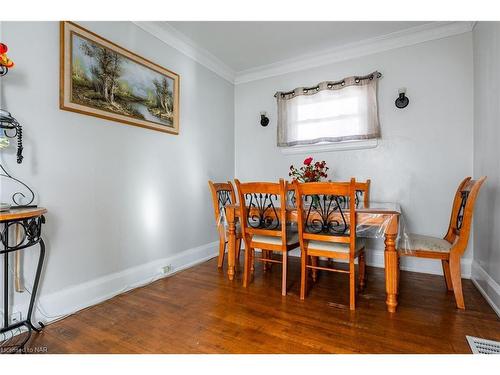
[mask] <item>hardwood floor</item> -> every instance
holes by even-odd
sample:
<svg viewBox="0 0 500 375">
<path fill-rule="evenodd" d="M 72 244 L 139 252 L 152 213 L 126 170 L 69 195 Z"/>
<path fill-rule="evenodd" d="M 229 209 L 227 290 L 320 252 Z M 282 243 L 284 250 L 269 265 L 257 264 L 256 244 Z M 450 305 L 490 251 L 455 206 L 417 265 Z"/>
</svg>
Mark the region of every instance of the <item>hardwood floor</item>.
<svg viewBox="0 0 500 375">
<path fill-rule="evenodd" d="M 368 267 L 368 285 L 364 292 L 357 295 L 356 311 L 352 312 L 347 308 L 337 308 L 335 304 L 348 304 L 348 276 L 341 274 L 322 272 L 305 301 L 299 301 L 300 265 L 298 259 L 291 258 L 289 269 L 289 295 L 282 298 L 279 266 L 265 274 L 259 261 L 256 267 L 256 277 L 247 290 L 241 286 L 242 266 L 234 282 L 230 282 L 224 273 L 217 271 L 217 263 L 215 259 L 79 312 L 47 327 L 41 334 L 32 336 L 30 348 L 46 348 L 49 353 L 471 353 L 464 335 L 472 335 L 500 341 L 500 320 L 469 280 L 464 280 L 465 311 L 456 310 L 453 294 L 446 292 L 443 277 L 401 271 L 400 303 L 396 314 L 386 312 L 383 269 Z"/>
</svg>

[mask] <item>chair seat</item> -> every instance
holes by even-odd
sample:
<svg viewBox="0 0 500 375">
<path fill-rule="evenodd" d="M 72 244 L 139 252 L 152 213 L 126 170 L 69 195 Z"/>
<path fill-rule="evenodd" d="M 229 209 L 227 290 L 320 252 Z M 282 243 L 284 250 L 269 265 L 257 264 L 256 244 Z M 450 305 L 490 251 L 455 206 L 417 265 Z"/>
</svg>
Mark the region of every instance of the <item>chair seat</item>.
<svg viewBox="0 0 500 375">
<path fill-rule="evenodd" d="M 405 243 L 401 250 L 416 251 L 441 252 L 439 253 L 449 253 L 452 246 L 452 244 L 445 240 L 440 238 L 429 236 L 409 233 L 408 236 L 408 240 L 404 240 Z"/>
<path fill-rule="evenodd" d="M 308 250 L 315 250 L 328 251 L 342 253 L 349 253 L 350 249 L 349 244 L 343 243 L 330 242 L 322 241 L 311 240 L 308 244 Z M 365 247 L 365 239 L 356 239 L 356 252 L 360 251 L 361 249 Z"/>
<path fill-rule="evenodd" d="M 264 243 L 274 245 L 282 245 L 282 238 L 280 237 L 261 235 L 254 235 L 252 238 L 252 242 L 260 243 Z M 297 232 L 288 232 L 287 235 L 287 245 L 290 245 L 298 243 L 299 241 Z"/>
</svg>

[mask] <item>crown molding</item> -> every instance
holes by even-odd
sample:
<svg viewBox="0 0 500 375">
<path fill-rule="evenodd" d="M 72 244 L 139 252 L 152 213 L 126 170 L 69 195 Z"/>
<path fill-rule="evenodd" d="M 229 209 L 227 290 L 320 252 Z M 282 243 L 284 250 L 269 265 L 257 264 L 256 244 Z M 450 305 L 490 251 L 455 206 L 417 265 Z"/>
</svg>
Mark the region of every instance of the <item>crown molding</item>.
<svg viewBox="0 0 500 375">
<path fill-rule="evenodd" d="M 433 22 L 408 29 L 365 40 L 358 42 L 336 47 L 335 48 L 317 53 L 280 61 L 266 65 L 237 72 L 234 83 L 240 84 L 293 72 L 299 71 L 368 55 L 448 37 L 472 31 L 475 24 L 474 22 Z"/>
<path fill-rule="evenodd" d="M 140 28 L 149 33 L 178 51 L 217 74 L 231 83 L 234 83 L 235 77 L 235 72 L 228 66 L 204 48 L 196 44 L 190 39 L 182 33 L 177 30 L 166 22 L 160 21 L 134 21 L 133 23 Z"/>
<path fill-rule="evenodd" d="M 467 21 L 453 22 L 434 22 L 373 38 L 363 40 L 355 43 L 347 44 L 316 53 L 276 62 L 242 71 L 236 72 L 218 58 L 164 21 L 134 21 L 135 25 L 212 71 L 233 84 L 240 84 L 325 65 L 399 48 L 448 37 L 472 31 L 476 23 Z"/>
</svg>

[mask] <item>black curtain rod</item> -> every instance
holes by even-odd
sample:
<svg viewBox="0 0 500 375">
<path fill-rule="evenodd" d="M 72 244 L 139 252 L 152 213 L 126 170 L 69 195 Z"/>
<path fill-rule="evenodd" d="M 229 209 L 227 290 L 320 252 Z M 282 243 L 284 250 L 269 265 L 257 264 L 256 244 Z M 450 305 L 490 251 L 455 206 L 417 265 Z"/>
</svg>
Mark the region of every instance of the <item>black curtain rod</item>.
<svg viewBox="0 0 500 375">
<path fill-rule="evenodd" d="M 354 76 L 355 83 L 359 83 L 361 80 L 365 80 L 369 79 L 370 80 L 374 78 L 373 74 L 368 74 L 370 75 L 362 76 Z M 327 83 L 328 88 L 330 88 L 334 86 L 340 85 L 344 86 L 345 84 L 345 79 L 342 80 L 334 82 L 326 81 Z M 310 90 L 319 90 L 319 85 L 315 86 L 302 88 L 306 92 Z M 296 90 L 292 90 L 290 91 L 281 93 L 282 96 L 293 94 Z M 377 78 L 381 78 L 382 77 L 382 73 L 378 72 L 377 73 Z M 277 93 L 273 96 L 276 97 L 278 93 Z"/>
</svg>

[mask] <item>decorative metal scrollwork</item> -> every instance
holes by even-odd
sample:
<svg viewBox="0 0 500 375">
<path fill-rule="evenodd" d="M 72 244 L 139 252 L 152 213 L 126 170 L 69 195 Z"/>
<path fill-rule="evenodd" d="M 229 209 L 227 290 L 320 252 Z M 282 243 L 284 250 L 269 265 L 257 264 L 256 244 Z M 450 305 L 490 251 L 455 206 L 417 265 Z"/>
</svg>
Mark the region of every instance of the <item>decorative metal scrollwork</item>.
<svg viewBox="0 0 500 375">
<path fill-rule="evenodd" d="M 295 190 L 293 189 L 287 191 L 287 203 L 289 207 L 295 208 L 296 206 L 296 197 Z"/>
<path fill-rule="evenodd" d="M 305 210 L 307 211 L 305 223 L 305 231 L 309 233 L 331 235 L 344 235 L 348 233 L 349 225 L 343 211 L 346 207 L 348 200 L 345 196 L 323 195 L 305 195 L 303 198 Z"/>
<path fill-rule="evenodd" d="M 256 229 L 279 230 L 281 226 L 279 215 L 275 205 L 278 205 L 278 198 L 276 194 L 248 193 L 244 195 L 247 206 L 247 221 L 249 226 Z"/>
<path fill-rule="evenodd" d="M 20 191 L 16 191 L 12 194 L 11 199 L 15 206 L 27 206 L 32 204 L 35 198 L 35 195 L 33 191 L 30 187 L 20 180 L 16 178 L 11 176 L 4 168 L 0 163 L 0 177 L 12 181 L 19 186 L 23 186 L 26 190 L 25 192 Z"/>
<path fill-rule="evenodd" d="M 355 204 L 357 208 L 358 206 L 361 198 L 364 194 L 365 193 L 361 190 L 356 190 L 355 195 Z"/>
<path fill-rule="evenodd" d="M 463 220 L 465 208 L 469 194 L 469 191 L 462 191 L 461 194 L 461 203 L 457 214 L 456 223 L 456 227 L 459 231 L 460 230 L 463 224 Z"/>
<path fill-rule="evenodd" d="M 38 217 L 16 221 L 11 221 L 4 225 L 3 231 L 0 232 L 0 241 L 3 245 L 6 251 L 12 251 L 21 249 L 32 246 L 40 242 L 41 236 L 41 227 L 45 220 L 44 216 L 40 216 Z M 18 236 L 15 236 L 14 241 L 14 245 L 11 241 L 5 240 L 12 237 L 7 236 L 7 232 L 12 228 L 15 228 L 20 231 Z"/>
<path fill-rule="evenodd" d="M 218 206 L 220 211 L 225 211 L 225 207 L 230 204 L 232 204 L 231 197 L 231 192 L 228 190 L 220 190 L 216 192 L 218 202 Z"/>
</svg>

